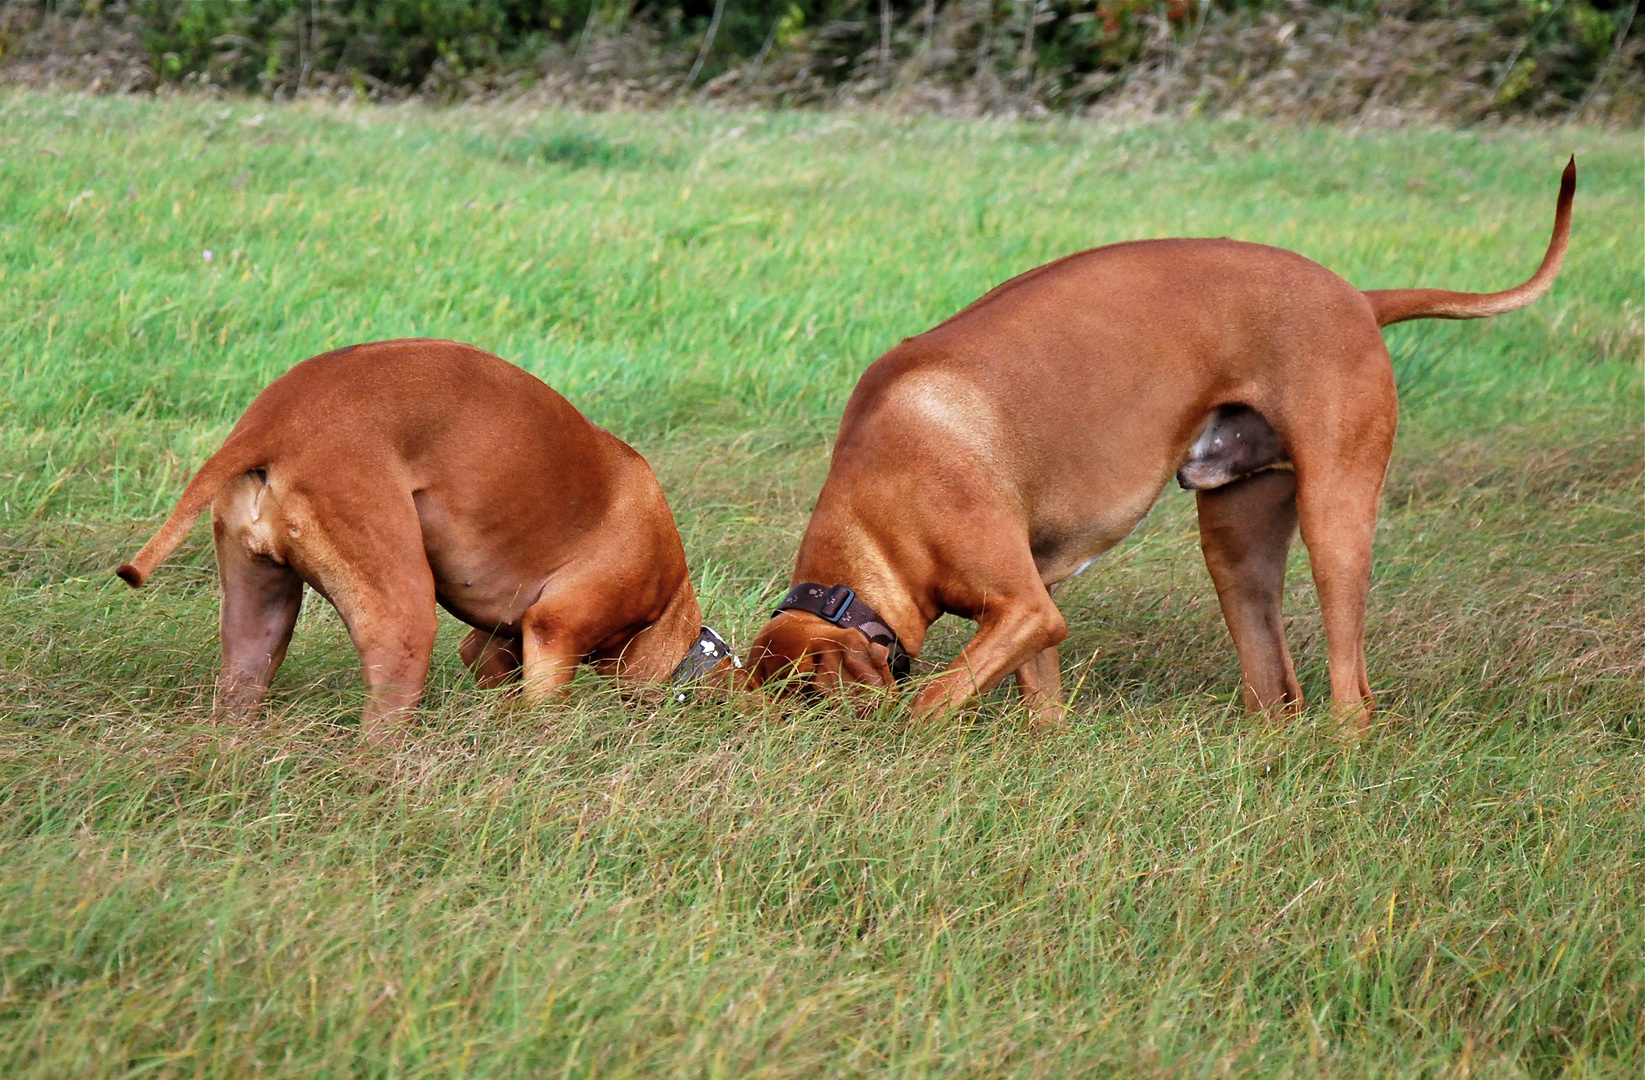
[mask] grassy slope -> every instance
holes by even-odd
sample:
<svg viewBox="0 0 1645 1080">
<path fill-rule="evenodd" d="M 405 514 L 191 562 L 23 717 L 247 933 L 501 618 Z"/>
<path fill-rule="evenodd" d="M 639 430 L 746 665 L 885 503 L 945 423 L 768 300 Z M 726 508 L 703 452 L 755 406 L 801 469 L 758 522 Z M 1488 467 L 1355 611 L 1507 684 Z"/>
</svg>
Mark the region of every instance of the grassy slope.
<svg viewBox="0 0 1645 1080">
<path fill-rule="evenodd" d="M 1103 1075 L 1636 1075 L 1645 1064 L 1641 467 L 1640 169 L 1634 140 L 1585 130 L 1361 133 L 1206 123 L 1122 130 L 809 115 L 556 116 L 482 112 L 362 111 L 11 96 L 0 100 L 0 606 L 0 1074 L 311 1075 Z M 1575 149 L 1583 170 L 1572 255 L 1556 291 L 1531 310 L 1488 322 L 1391 329 L 1406 409 L 1380 536 L 1369 654 L 1387 725 L 1349 752 L 1310 719 L 1275 731 L 1232 710 L 1237 672 L 1196 550 L 1190 500 L 1172 492 L 1136 536 L 1060 595 L 1073 627 L 1063 666 L 1079 708 L 1068 733 L 1034 741 L 1003 694 L 945 729 L 910 732 L 898 713 L 626 709 L 591 681 L 566 711 L 533 716 L 470 688 L 444 631 L 426 715 L 409 750 L 378 756 L 356 747 L 357 671 L 335 615 L 311 603 L 263 725 L 229 732 L 209 726 L 216 603 L 205 530 L 140 594 L 108 578 L 263 383 L 300 358 L 351 341 L 426 333 L 477 342 L 536 371 L 648 455 L 672 497 L 711 620 L 745 643 L 784 581 L 843 398 L 868 359 L 1015 272 L 1075 248 L 1139 235 L 1225 234 L 1297 248 L 1365 286 L 1499 287 L 1525 276 L 1545 243 L 1559 163 Z M 1297 553 L 1291 634 L 1307 690 L 1324 690 L 1318 615 Z M 957 625 L 932 642 L 940 660 L 964 637 Z"/>
</svg>

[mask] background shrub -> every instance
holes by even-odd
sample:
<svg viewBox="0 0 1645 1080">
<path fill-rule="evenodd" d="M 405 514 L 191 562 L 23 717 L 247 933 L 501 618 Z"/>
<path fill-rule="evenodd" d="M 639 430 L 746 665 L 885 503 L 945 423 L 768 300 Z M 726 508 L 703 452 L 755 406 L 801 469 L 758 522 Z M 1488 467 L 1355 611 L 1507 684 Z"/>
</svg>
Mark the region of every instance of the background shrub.
<svg viewBox="0 0 1645 1080">
<path fill-rule="evenodd" d="M 151 89 L 169 84 L 200 84 L 281 97 L 321 91 L 383 98 L 419 94 L 448 98 L 532 90 L 552 98 L 653 104 L 688 94 L 774 105 L 799 105 L 880 97 L 945 111 L 1021 113 L 1107 103 L 1145 109 L 1226 107 L 1328 120 L 1393 110 L 1471 119 L 1487 116 L 1589 114 L 1628 121 L 1640 116 L 1645 57 L 1632 28 L 1638 0 L 924 0 L 365 0 L 5 0 L 0 32 L 13 81 L 96 81 L 99 50 L 118 52 L 110 32 L 144 75 L 105 79 L 99 88 Z"/>
</svg>

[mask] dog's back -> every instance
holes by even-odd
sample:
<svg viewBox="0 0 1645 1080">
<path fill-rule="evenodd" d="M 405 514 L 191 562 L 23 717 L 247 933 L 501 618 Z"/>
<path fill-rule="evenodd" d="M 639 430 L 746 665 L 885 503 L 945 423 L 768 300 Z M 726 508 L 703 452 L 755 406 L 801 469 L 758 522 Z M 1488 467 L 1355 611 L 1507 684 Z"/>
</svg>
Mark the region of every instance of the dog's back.
<svg viewBox="0 0 1645 1080">
<path fill-rule="evenodd" d="M 195 519 L 234 478 L 253 472 L 273 488 L 349 486 L 382 495 L 435 488 L 456 477 L 478 492 L 526 486 L 554 493 L 562 511 L 552 519 L 570 527 L 586 526 L 610 492 L 611 466 L 639 456 L 588 420 L 555 391 L 525 371 L 473 346 L 437 339 L 404 339 L 343 347 L 299 363 L 259 393 L 220 448 L 191 480 L 170 518 L 138 555 L 116 572 L 132 586 L 140 586 L 186 534 Z"/>
</svg>

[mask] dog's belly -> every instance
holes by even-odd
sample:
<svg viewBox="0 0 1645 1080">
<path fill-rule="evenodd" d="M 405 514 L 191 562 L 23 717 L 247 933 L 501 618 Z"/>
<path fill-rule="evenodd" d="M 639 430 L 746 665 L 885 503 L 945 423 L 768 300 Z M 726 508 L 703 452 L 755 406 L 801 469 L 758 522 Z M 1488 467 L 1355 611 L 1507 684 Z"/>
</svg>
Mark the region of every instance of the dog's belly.
<svg viewBox="0 0 1645 1080">
<path fill-rule="evenodd" d="M 473 627 L 507 636 L 518 636 L 524 611 L 536 600 L 542 589 L 543 581 L 479 576 L 444 579 L 436 570 L 436 597 L 441 606 L 457 618 Z"/>
<path fill-rule="evenodd" d="M 1127 535 L 1131 530 L 1127 529 L 1115 535 L 1087 536 L 1072 540 L 1065 540 L 1047 548 L 1035 546 L 1035 563 L 1043 583 L 1050 586 L 1084 571 L 1093 562 Z"/>
<path fill-rule="evenodd" d="M 424 551 L 433 575 L 437 600 L 450 614 L 479 629 L 517 635 L 525 610 L 538 599 L 552 567 L 533 567 L 521 555 L 534 549 L 527 536 L 501 522 L 467 514 L 456 515 L 445 512 L 441 498 L 423 490 L 414 495 L 423 536 Z"/>
<path fill-rule="evenodd" d="M 461 530 L 462 535 L 453 535 L 454 530 L 425 528 L 425 550 L 435 581 L 436 597 L 441 606 L 463 622 L 485 631 L 517 636 L 526 609 L 538 600 L 555 567 L 535 564 L 522 556 L 531 548 L 505 535 L 469 535 L 470 530 Z"/>
<path fill-rule="evenodd" d="M 1138 497 L 1119 506 L 1111 505 L 1104 510 L 1089 512 L 1082 520 L 1065 518 L 1037 523 L 1031 538 L 1031 547 L 1042 581 L 1049 586 L 1082 572 L 1097 558 L 1124 539 L 1144 520 L 1164 485 L 1162 480 L 1158 487 L 1145 498 Z"/>
</svg>

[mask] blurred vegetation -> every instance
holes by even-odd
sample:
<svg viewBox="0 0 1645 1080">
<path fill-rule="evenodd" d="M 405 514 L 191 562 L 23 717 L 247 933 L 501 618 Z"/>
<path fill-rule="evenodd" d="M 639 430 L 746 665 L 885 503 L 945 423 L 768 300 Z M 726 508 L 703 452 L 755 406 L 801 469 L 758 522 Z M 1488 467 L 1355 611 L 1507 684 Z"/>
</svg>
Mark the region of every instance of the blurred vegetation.
<svg viewBox="0 0 1645 1080">
<path fill-rule="evenodd" d="M 145 73 L 96 88 L 153 89 L 170 84 L 206 85 L 279 97 L 323 90 L 379 98 L 418 94 L 455 99 L 561 80 L 559 98 L 586 96 L 589 85 L 623 84 L 620 100 L 646 102 L 693 93 L 781 105 L 891 95 L 910 103 L 992 112 L 1084 107 L 1129 92 L 1143 106 L 1236 106 L 1249 90 L 1264 101 L 1259 110 L 1327 119 L 1404 102 L 1457 117 L 1594 113 L 1631 118 L 1639 112 L 1645 56 L 1633 31 L 1636 0 L 1000 0 L 373 0 L 3 0 L 0 43 L 13 63 L 54 49 L 76 55 L 83 73 L 91 56 L 78 42 L 91 28 L 124 32 L 126 46 L 142 51 Z M 1364 71 L 1345 92 L 1335 85 L 1345 61 Z M 72 65 L 58 65 L 49 81 L 61 82 Z"/>
</svg>

